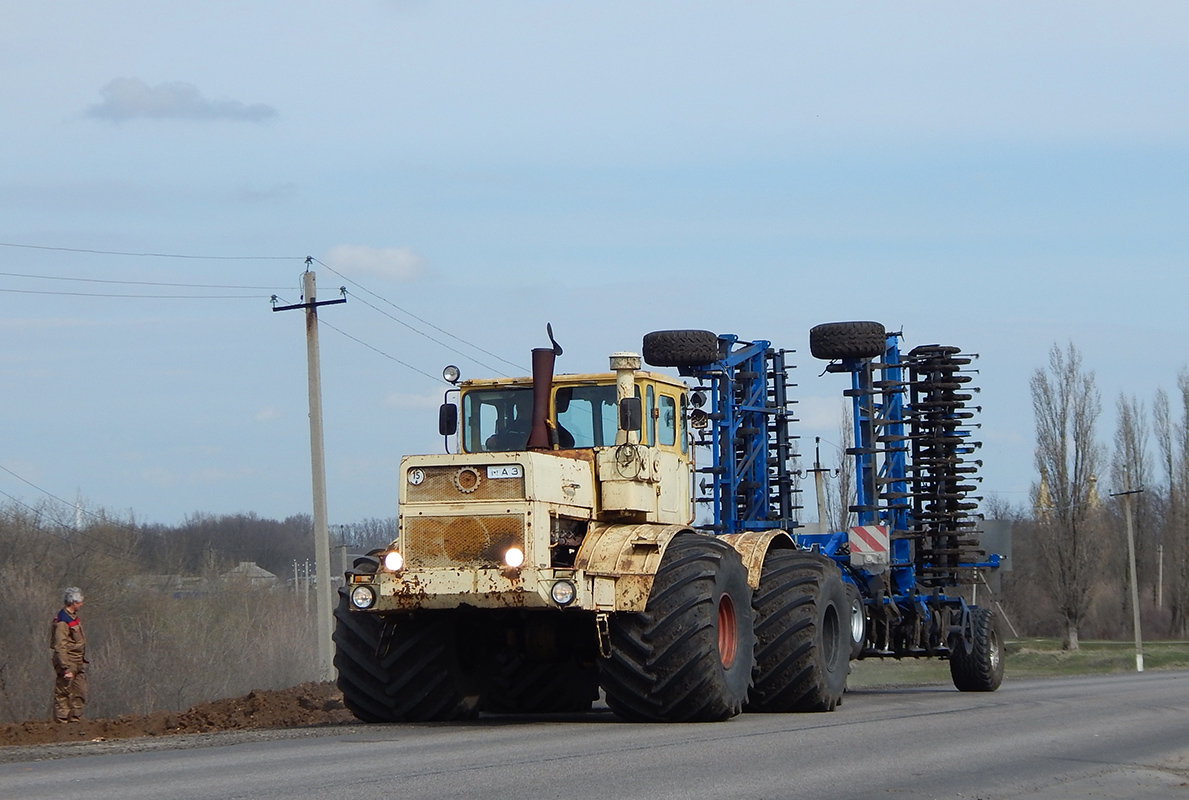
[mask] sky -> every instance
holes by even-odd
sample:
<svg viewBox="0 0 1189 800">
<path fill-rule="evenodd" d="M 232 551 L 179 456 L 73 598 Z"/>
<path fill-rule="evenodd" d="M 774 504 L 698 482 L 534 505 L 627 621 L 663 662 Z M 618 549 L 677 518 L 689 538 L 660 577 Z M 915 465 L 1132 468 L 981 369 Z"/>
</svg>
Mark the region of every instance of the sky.
<svg viewBox="0 0 1189 800">
<path fill-rule="evenodd" d="M 835 458 L 845 381 L 808 355 L 808 329 L 821 322 L 873 319 L 904 333 L 904 346 L 943 342 L 978 354 L 984 494 L 1022 505 L 1035 478 L 1029 378 L 1056 344 L 1074 343 L 1097 378 L 1103 406 L 1098 435 L 1109 444 L 1120 392 L 1149 403 L 1189 362 L 1189 224 L 1189 6 L 1180 2 L 820 3 L 798 2 L 335 2 L 27 4 L 0 0 L 0 410 L 8 424 L 0 441 L 0 493 L 32 505 L 59 498 L 141 521 L 174 524 L 195 513 L 310 514 L 310 465 L 304 326 L 300 312 L 272 313 L 270 299 L 296 304 L 308 255 L 324 300 L 348 288 L 348 303 L 322 308 L 321 351 L 329 518 L 332 525 L 395 515 L 400 456 L 443 449 L 436 428 L 443 365 L 457 363 L 465 378 L 523 374 L 550 321 L 564 350 L 558 371 L 604 371 L 609 352 L 637 349 L 649 330 L 698 327 L 793 349 L 802 449 Z"/>
</svg>

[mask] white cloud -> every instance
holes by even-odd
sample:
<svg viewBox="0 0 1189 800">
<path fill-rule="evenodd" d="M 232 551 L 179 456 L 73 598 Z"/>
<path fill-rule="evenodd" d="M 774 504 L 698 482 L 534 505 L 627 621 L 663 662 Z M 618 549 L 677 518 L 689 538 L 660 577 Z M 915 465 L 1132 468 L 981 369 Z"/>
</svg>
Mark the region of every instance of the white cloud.
<svg viewBox="0 0 1189 800">
<path fill-rule="evenodd" d="M 261 422 L 270 422 L 279 418 L 280 414 L 276 408 L 271 406 L 260 409 L 255 415 L 255 420 Z"/>
<path fill-rule="evenodd" d="M 338 245 L 327 251 L 322 260 L 334 269 L 348 275 L 369 275 L 396 282 L 405 282 L 420 276 L 424 262 L 422 258 L 409 248 L 375 248 L 359 245 Z"/>
<path fill-rule="evenodd" d="M 236 100 L 226 99 L 212 100 L 204 97 L 193 84 L 181 82 L 164 83 L 151 87 L 138 78 L 116 78 L 100 90 L 104 98 L 101 103 L 90 106 L 85 113 L 89 117 L 119 122 L 139 118 L 158 119 L 221 120 L 262 122 L 277 118 L 277 110 L 271 106 L 259 103 L 248 105 Z"/>
</svg>

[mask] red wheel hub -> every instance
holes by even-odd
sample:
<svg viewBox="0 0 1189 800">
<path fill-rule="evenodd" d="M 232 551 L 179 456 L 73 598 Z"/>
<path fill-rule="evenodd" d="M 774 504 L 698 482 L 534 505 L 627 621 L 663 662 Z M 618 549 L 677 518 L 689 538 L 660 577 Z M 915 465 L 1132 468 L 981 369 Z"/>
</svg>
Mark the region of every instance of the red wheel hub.
<svg viewBox="0 0 1189 800">
<path fill-rule="evenodd" d="M 718 649 L 722 665 L 724 669 L 730 668 L 734 661 L 737 653 L 738 641 L 737 616 L 731 596 L 725 593 L 719 598 L 718 607 Z"/>
</svg>

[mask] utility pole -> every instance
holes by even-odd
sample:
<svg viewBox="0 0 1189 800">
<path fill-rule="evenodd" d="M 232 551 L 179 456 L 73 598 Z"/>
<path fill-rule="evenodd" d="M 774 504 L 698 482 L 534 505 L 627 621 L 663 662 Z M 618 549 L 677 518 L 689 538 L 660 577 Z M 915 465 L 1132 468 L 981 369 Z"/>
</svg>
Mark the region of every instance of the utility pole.
<svg viewBox="0 0 1189 800">
<path fill-rule="evenodd" d="M 1158 563 L 1158 575 L 1156 600 L 1158 609 L 1162 609 L 1162 604 L 1163 564 L 1163 544 L 1157 545 Z"/>
<path fill-rule="evenodd" d="M 315 273 L 310 269 L 313 257 L 306 257 L 306 270 L 303 274 L 303 303 L 272 308 L 275 312 L 303 308 L 306 312 L 306 327 L 312 484 L 313 498 L 316 590 L 315 601 L 316 629 L 318 649 L 319 681 L 333 680 L 332 648 L 333 614 L 330 568 L 329 537 L 327 515 L 323 439 L 317 311 L 317 306 L 345 303 L 347 298 L 318 302 L 316 298 Z"/>
<path fill-rule="evenodd" d="M 830 470 L 823 468 L 820 461 L 820 445 L 821 437 L 815 437 L 815 456 L 813 469 L 806 471 L 814 475 L 818 520 L 816 533 L 831 533 L 828 522 L 827 499 L 827 493 L 825 479 Z M 845 527 L 845 519 L 842 526 Z"/>
<path fill-rule="evenodd" d="M 1130 490 L 1128 481 L 1128 490 L 1111 496 L 1123 496 L 1128 543 L 1132 609 L 1136 655 L 1136 672 L 1144 672 L 1137 580 L 1137 574 L 1131 503 L 1133 495 L 1140 493 L 1143 489 Z"/>
</svg>

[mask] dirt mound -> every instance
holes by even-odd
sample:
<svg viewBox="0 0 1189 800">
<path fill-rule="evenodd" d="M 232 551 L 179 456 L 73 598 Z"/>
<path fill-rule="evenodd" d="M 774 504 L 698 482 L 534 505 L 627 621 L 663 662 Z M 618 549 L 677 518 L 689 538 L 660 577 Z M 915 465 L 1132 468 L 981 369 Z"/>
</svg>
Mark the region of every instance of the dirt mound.
<svg viewBox="0 0 1189 800">
<path fill-rule="evenodd" d="M 0 746 L 31 745 L 61 742 L 102 740 L 244 729 L 304 727 L 352 722 L 355 718 L 344 707 L 341 694 L 333 683 L 306 683 L 289 689 L 270 691 L 254 691 L 245 696 L 199 704 L 184 712 L 157 712 L 141 716 L 123 716 L 112 719 L 85 719 L 76 723 L 61 724 L 45 721 L 31 721 L 0 726 Z"/>
</svg>

